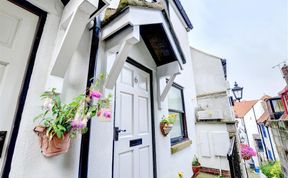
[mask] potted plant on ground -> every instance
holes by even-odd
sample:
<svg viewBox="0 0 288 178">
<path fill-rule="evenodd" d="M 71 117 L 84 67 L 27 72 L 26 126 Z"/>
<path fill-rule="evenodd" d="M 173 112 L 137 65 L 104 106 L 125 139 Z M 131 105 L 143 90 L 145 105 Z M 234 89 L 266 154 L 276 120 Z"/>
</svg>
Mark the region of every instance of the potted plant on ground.
<svg viewBox="0 0 288 178">
<path fill-rule="evenodd" d="M 194 156 L 192 163 L 192 168 L 194 175 L 198 175 L 200 171 L 201 167 L 201 165 L 197 157 L 198 156 Z"/>
<path fill-rule="evenodd" d="M 96 115 L 102 115 L 108 119 L 111 117 L 110 104 L 111 94 L 107 97 L 103 97 L 101 92 L 99 90 L 100 83 L 104 80 L 105 76 L 101 74 L 99 79 L 96 79 L 95 83 L 88 89 L 73 99 L 71 103 L 66 104 L 61 102 L 60 97 L 55 88 L 50 91 L 45 92 L 40 96 L 44 101 L 42 108 L 42 113 L 33 120 L 39 120 L 39 125 L 34 128 L 34 131 L 38 134 L 39 138 L 41 151 L 44 156 L 49 157 L 57 155 L 64 153 L 68 151 L 70 146 L 71 138 L 75 138 L 78 134 L 82 134 L 86 133 L 88 129 L 87 124 L 88 120 L 92 118 Z"/>
<path fill-rule="evenodd" d="M 163 116 L 161 121 L 160 123 L 160 127 L 161 133 L 165 136 L 167 136 L 172 129 L 174 124 L 176 121 L 176 115 L 175 113 L 171 113 L 171 114 L 166 115 L 168 116 Z"/>
<path fill-rule="evenodd" d="M 240 144 L 241 155 L 244 160 L 247 160 L 251 159 L 252 156 L 256 156 L 256 152 L 249 146 L 245 144 Z"/>
</svg>

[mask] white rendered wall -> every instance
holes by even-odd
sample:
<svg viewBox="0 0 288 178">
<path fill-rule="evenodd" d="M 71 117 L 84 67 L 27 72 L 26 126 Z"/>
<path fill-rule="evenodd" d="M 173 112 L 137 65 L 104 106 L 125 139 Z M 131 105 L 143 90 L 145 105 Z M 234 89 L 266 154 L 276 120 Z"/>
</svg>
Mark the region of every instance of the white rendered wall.
<svg viewBox="0 0 288 178">
<path fill-rule="evenodd" d="M 254 140 L 253 135 L 254 134 L 258 134 L 260 137 L 261 139 L 261 133 L 259 133 L 256 120 L 261 116 L 264 112 L 263 108 L 260 106 L 262 106 L 260 101 L 258 101 L 249 112 L 244 116 L 244 121 L 246 129 L 247 136 L 248 138 L 248 142 L 251 148 L 252 147 L 255 151 L 257 150 L 256 148 L 257 146 Z M 259 167 L 259 160 L 258 156 L 254 156 L 256 157 L 252 157 L 253 160 L 256 167 Z M 255 120 L 255 115 L 256 115 L 256 119 Z M 254 116 L 254 112 L 255 111 L 255 114 Z M 253 111 L 253 109 L 254 107 L 254 111 Z"/>
<path fill-rule="evenodd" d="M 230 104 L 228 98 L 227 86 L 227 82 L 224 77 L 224 73 L 222 65 L 220 58 L 216 57 L 193 48 L 190 48 L 191 52 L 193 67 L 195 78 L 195 85 L 199 110 L 220 110 L 223 114 L 222 120 L 230 121 L 234 121 L 233 115 Z M 219 158 L 215 153 L 215 147 L 216 147 L 223 143 L 214 143 L 212 137 L 216 133 L 224 133 L 228 134 L 227 125 L 224 123 L 214 121 L 214 123 L 197 122 L 196 126 L 197 130 L 197 137 L 199 140 L 197 144 L 198 148 L 198 153 L 202 166 L 206 167 L 211 168 L 219 169 L 221 166 L 223 170 L 230 170 L 228 161 L 226 156 L 220 157 L 221 163 L 220 163 Z M 229 137 L 222 135 L 222 139 L 226 141 L 226 145 L 223 145 L 223 149 L 225 149 L 227 155 L 230 145 L 230 141 Z"/>
<path fill-rule="evenodd" d="M 86 85 L 87 69 L 90 51 L 90 32 L 85 31 L 79 46 L 73 57 L 69 66 L 64 66 L 64 68 L 68 68 L 64 79 L 49 75 L 54 61 L 52 61 L 55 48 L 60 34 L 57 34 L 63 7 L 62 3 L 59 1 L 30 0 L 31 3 L 48 12 L 47 18 L 45 24 L 44 29 L 38 50 L 29 88 L 26 101 L 22 115 L 22 118 L 11 167 L 10 178 L 40 178 L 63 178 L 65 177 L 74 178 L 78 177 L 80 138 L 73 140 L 71 147 L 68 153 L 50 158 L 45 158 L 41 153 L 37 135 L 33 132 L 33 128 L 38 123 L 33 123 L 33 118 L 39 114 L 42 103 L 39 96 L 46 90 L 55 87 L 62 93 L 61 97 L 67 102 L 84 90 Z"/>
<path fill-rule="evenodd" d="M 195 83 L 196 87 L 197 95 L 202 95 L 220 92 L 226 92 L 228 87 L 227 83 L 224 78 L 224 73 L 222 65 L 220 58 L 207 54 L 196 49 L 191 47 L 191 51 L 195 76 L 200 76 L 196 78 L 195 79 Z"/>
</svg>

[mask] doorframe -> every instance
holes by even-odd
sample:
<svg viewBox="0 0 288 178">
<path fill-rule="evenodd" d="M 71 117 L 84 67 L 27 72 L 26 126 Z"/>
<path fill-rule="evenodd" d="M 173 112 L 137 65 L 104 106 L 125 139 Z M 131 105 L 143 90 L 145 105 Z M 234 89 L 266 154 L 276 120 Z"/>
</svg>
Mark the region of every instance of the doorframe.
<svg viewBox="0 0 288 178">
<path fill-rule="evenodd" d="M 11 169 L 11 165 L 13 158 L 13 156 L 17 139 L 23 111 L 31 79 L 35 62 L 37 52 L 40 42 L 43 31 L 47 16 L 47 12 L 46 12 L 39 8 L 35 6 L 29 2 L 25 0 L 7 0 L 10 2 L 34 14 L 38 16 L 39 18 L 36 29 L 35 35 L 33 41 L 32 46 L 29 57 L 27 62 L 27 66 L 25 74 L 24 73 L 23 83 L 17 103 L 14 121 L 13 120 L 10 140 L 8 140 L 8 144 L 6 158 L 3 163 L 4 163 L 3 171 L 2 174 L 2 178 L 8 178 Z"/>
<path fill-rule="evenodd" d="M 157 178 L 157 171 L 156 152 L 156 144 L 155 133 L 154 112 L 154 107 L 153 82 L 153 74 L 152 70 L 139 63 L 133 59 L 129 57 L 128 56 L 126 62 L 148 73 L 150 78 L 150 94 L 151 112 L 151 119 L 152 135 L 151 133 L 152 139 L 152 147 L 153 171 L 153 178 Z M 112 178 L 114 178 L 114 160 L 115 154 L 114 156 L 115 148 L 115 142 L 113 137 L 113 143 L 112 162 Z M 114 117 L 113 130 L 115 126 L 115 120 L 116 100 L 115 98 L 114 105 Z M 115 92 L 116 94 L 116 90 L 115 88 Z"/>
</svg>

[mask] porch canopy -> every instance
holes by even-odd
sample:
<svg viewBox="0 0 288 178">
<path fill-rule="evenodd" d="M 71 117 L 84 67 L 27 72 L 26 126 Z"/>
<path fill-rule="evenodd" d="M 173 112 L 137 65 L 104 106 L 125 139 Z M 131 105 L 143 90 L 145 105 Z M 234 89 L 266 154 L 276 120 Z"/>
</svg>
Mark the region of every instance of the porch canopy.
<svg viewBox="0 0 288 178">
<path fill-rule="evenodd" d="M 121 10 L 117 12 L 104 22 L 102 32 L 102 40 L 106 41 L 106 51 L 117 53 L 117 56 L 111 69 L 107 79 L 106 88 L 111 89 L 113 88 L 119 75 L 128 56 L 129 51 L 131 47 L 140 41 L 140 35 L 153 58 L 157 66 L 156 75 L 157 75 L 158 85 L 160 85 L 159 81 L 161 77 L 171 77 L 164 88 L 160 93 L 160 86 L 158 86 L 159 90 L 159 102 L 164 101 L 165 98 L 177 74 L 180 74 L 180 70 L 183 70 L 182 65 L 186 63 L 186 61 L 178 40 L 166 14 L 164 9 L 146 8 L 135 6 L 127 6 Z"/>
</svg>

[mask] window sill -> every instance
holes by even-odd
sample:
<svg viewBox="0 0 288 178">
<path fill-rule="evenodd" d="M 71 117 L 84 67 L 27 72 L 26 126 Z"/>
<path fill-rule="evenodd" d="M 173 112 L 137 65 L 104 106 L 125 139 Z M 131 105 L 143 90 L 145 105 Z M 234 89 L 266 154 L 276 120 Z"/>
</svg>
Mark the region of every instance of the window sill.
<svg viewBox="0 0 288 178">
<path fill-rule="evenodd" d="M 192 141 L 188 139 L 189 140 L 186 140 L 177 144 L 176 144 L 171 147 L 171 154 L 174 154 L 188 147 L 192 144 Z"/>
</svg>

